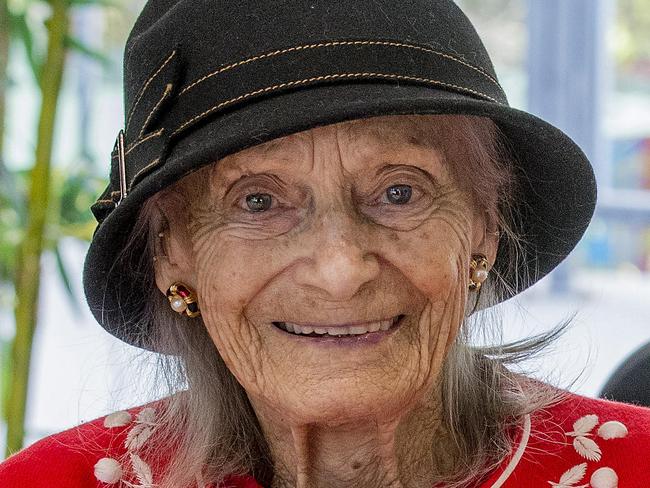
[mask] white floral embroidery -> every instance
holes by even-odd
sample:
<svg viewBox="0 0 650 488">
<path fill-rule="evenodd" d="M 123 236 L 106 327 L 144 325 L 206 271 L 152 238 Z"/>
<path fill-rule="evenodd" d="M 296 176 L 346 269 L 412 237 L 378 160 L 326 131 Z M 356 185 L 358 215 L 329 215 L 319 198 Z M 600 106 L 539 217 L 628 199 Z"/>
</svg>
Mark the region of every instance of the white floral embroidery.
<svg viewBox="0 0 650 488">
<path fill-rule="evenodd" d="M 616 421 L 610 421 L 601 425 L 598 431 L 598 436 L 606 440 L 618 438 L 623 438 L 627 436 L 628 432 L 627 428 L 623 423 Z"/>
<path fill-rule="evenodd" d="M 150 466 L 136 453 L 152 435 L 156 424 L 156 413 L 153 408 L 147 407 L 138 412 L 133 426 L 127 434 L 124 445 L 129 455 L 132 469 L 138 481 L 137 485 L 122 479 L 124 472 L 122 466 L 113 458 L 104 458 L 99 460 L 95 466 L 95 476 L 100 481 L 111 484 L 119 482 L 130 488 L 154 488 L 153 474 Z M 131 415 L 125 411 L 112 413 L 104 419 L 104 426 L 109 428 L 127 425 L 132 421 Z"/>
<path fill-rule="evenodd" d="M 153 477 L 151 469 L 149 465 L 145 462 L 135 453 L 131 453 L 130 456 L 134 471 L 140 484 L 144 488 L 152 488 L 153 484 Z"/>
<path fill-rule="evenodd" d="M 98 480 L 108 484 L 113 484 L 118 482 L 122 476 L 122 469 L 117 460 L 110 458 L 102 458 L 94 465 L 94 472 L 95 476 Z"/>
<path fill-rule="evenodd" d="M 618 475 L 611 467 L 601 467 L 593 473 L 588 484 L 576 485 L 583 480 L 589 463 L 585 462 L 571 468 L 564 473 L 558 482 L 547 481 L 554 488 L 618 488 Z M 601 460 L 602 452 L 600 446 L 591 438 L 595 435 L 592 432 L 599 423 L 599 417 L 593 413 L 582 417 L 574 422 L 572 431 L 564 433 L 569 437 L 573 437 L 573 446 L 578 454 L 589 461 L 596 462 Z M 596 435 L 602 439 L 607 440 L 626 437 L 628 433 L 627 427 L 619 421 L 609 421 L 604 423 L 598 428 Z"/>
<path fill-rule="evenodd" d="M 591 488 L 618 488 L 618 477 L 615 471 L 608 467 L 602 467 L 594 472 L 591 478 Z"/>
<path fill-rule="evenodd" d="M 131 414 L 127 411 L 119 411 L 111 414 L 105 417 L 104 422 L 104 427 L 109 428 L 119 427 L 127 425 L 131 422 L 132 418 Z"/>
<path fill-rule="evenodd" d="M 152 428 L 150 426 L 143 424 L 136 424 L 129 432 L 125 440 L 125 448 L 129 451 L 136 451 L 140 449 L 149 438 L 153 432 Z"/>
<path fill-rule="evenodd" d="M 150 425 L 151 426 L 155 425 L 156 420 L 155 417 L 155 411 L 152 407 L 147 407 L 138 412 L 136 416 L 137 418 L 136 422 L 142 424 Z"/>
<path fill-rule="evenodd" d="M 591 432 L 599 422 L 598 416 L 593 414 L 579 418 L 573 425 L 573 431 L 565 433 L 566 435 L 574 437 L 573 444 L 575 451 L 584 458 L 590 461 L 600 461 L 602 452 L 597 443 L 588 437 L 592 435 Z"/>
<path fill-rule="evenodd" d="M 574 486 L 581 481 L 584 477 L 586 473 L 587 467 L 587 463 L 582 463 L 566 471 L 560 478 L 559 483 L 549 482 L 554 488 L 587 488 L 588 484 L 580 485 L 580 487 Z"/>
<path fill-rule="evenodd" d="M 590 461 L 600 461 L 602 453 L 601 449 L 595 441 L 586 437 L 582 436 L 577 436 L 573 442 L 573 446 L 577 453 L 581 455 L 584 458 Z"/>
<path fill-rule="evenodd" d="M 585 436 L 589 435 L 594 428 L 599 422 L 598 416 L 594 414 L 590 414 L 582 417 L 573 423 L 573 432 L 567 432 L 567 435 L 572 436 Z"/>
<path fill-rule="evenodd" d="M 148 407 L 137 413 L 135 423 L 136 424 L 127 435 L 125 442 L 125 448 L 129 451 L 136 451 L 140 449 L 149 438 L 153 432 L 153 428 L 155 425 L 155 409 Z"/>
</svg>

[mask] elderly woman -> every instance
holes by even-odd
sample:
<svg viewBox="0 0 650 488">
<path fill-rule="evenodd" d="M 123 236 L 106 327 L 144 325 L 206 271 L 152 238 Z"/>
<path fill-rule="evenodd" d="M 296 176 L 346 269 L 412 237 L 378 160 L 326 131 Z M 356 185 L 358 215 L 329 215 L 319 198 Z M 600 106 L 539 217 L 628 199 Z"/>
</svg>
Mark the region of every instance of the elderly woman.
<svg viewBox="0 0 650 488">
<path fill-rule="evenodd" d="M 161 371 L 172 391 L 159 401 L 112 414 L 49 437 L 11 457 L 0 468 L 2 487 L 351 487 L 641 487 L 649 486 L 650 410 L 580 397 L 513 373 L 504 367 L 542 348 L 562 330 L 515 344 L 476 348 L 470 340 L 497 327 L 484 310 L 521 292 L 557 266 L 581 238 L 595 206 L 595 185 L 589 161 L 570 138 L 541 119 L 509 107 L 486 51 L 468 20 L 452 1 L 410 0 L 406 2 L 150 0 L 135 25 L 125 55 L 126 124 L 113 152 L 109 187 L 92 209 L 99 222 L 86 261 L 83 283 L 91 310 L 104 328 L 129 344 L 160 353 Z"/>
</svg>

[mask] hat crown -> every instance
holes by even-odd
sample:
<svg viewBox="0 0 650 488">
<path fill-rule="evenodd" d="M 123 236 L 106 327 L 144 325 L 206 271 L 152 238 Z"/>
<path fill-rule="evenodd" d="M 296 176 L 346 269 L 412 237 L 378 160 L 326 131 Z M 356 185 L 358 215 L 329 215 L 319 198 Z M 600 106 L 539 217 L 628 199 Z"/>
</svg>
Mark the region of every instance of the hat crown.
<svg viewBox="0 0 650 488">
<path fill-rule="evenodd" d="M 181 46 L 184 63 L 184 84 L 200 78 L 218 67 L 277 50 L 332 41 L 377 40 L 401 42 L 428 47 L 438 52 L 452 56 L 478 69 L 496 80 L 494 68 L 486 49 L 470 21 L 452 0 L 403 0 L 398 2 L 382 0 L 314 0 L 304 1 L 268 0 L 261 2 L 257 0 L 150 0 L 145 6 L 132 30 L 126 45 L 124 70 L 125 112 L 128 113 L 140 90 L 162 59 L 177 45 Z"/>
</svg>

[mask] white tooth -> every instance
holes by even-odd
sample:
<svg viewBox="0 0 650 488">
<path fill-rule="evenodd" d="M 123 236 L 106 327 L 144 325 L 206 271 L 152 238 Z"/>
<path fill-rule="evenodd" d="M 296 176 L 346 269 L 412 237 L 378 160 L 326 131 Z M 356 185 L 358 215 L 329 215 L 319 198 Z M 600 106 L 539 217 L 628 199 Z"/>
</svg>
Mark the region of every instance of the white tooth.
<svg viewBox="0 0 650 488">
<path fill-rule="evenodd" d="M 333 336 L 344 335 L 349 335 L 350 333 L 350 327 L 337 327 L 335 328 L 328 328 L 326 329 L 328 334 Z"/>
<path fill-rule="evenodd" d="M 290 332 L 297 334 L 302 334 L 307 335 L 315 332 L 316 334 L 323 335 L 327 334 L 332 336 L 355 335 L 361 335 L 369 332 L 386 331 L 393 325 L 394 319 L 389 320 L 374 322 L 364 325 L 359 326 L 337 327 L 323 327 L 301 326 L 297 324 L 286 322 L 283 323 L 283 328 Z"/>
<path fill-rule="evenodd" d="M 364 334 L 368 332 L 368 330 L 367 326 L 351 326 L 350 329 L 350 333 L 355 335 L 359 335 Z"/>
<path fill-rule="evenodd" d="M 287 323 L 288 327 L 290 327 L 292 332 L 296 334 L 300 334 L 301 332 L 301 326 L 291 323 Z"/>
<path fill-rule="evenodd" d="M 374 322 L 370 324 L 369 323 L 368 328 L 369 332 L 376 332 L 380 330 L 381 323 L 379 322 Z"/>
<path fill-rule="evenodd" d="M 389 329 L 392 323 L 392 320 L 389 320 L 385 321 L 381 321 L 380 324 L 380 330 L 385 331 Z"/>
</svg>

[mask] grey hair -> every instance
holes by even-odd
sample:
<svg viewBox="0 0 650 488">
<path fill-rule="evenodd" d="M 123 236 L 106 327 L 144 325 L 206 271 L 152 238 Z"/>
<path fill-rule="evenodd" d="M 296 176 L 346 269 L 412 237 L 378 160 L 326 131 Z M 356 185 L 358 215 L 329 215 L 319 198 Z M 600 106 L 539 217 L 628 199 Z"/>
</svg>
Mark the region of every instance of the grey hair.
<svg viewBox="0 0 650 488">
<path fill-rule="evenodd" d="M 562 393 L 549 386 L 516 374 L 508 368 L 530 358 L 559 337 L 569 323 L 570 319 L 544 334 L 505 345 L 500 337 L 501 317 L 498 308 L 475 312 L 479 303 L 488 306 L 512 295 L 514 279 L 526 270 L 523 280 L 533 280 L 536 272 L 524 257 L 521 227 L 513 204 L 518 198 L 515 160 L 496 124 L 485 117 L 435 115 L 436 127 L 454 136 L 446 153 L 457 180 L 466 185 L 476 205 L 484 211 L 500 236 L 499 253 L 506 266 L 494 271 L 472 303 L 468 303 L 460 332 L 449 352 L 442 371 L 443 422 L 451 436 L 457 456 L 454 464 L 440 474 L 440 480 L 450 487 L 463 486 L 469 481 L 481 479 L 502 462 L 512 448 L 511 429 L 521 424 L 524 416 L 559 401 Z M 150 342 L 154 350 L 173 351 L 170 355 L 157 355 L 156 388 L 164 386 L 167 396 L 158 409 L 156 435 L 147 443 L 143 457 L 150 459 L 174 453 L 157 485 L 162 488 L 220 483 L 229 474 L 251 474 L 264 486 L 270 486 L 273 478 L 273 467 L 268 446 L 255 413 L 244 390 L 222 360 L 201 318 L 189 319 L 172 311 L 166 298 L 155 286 L 153 262 L 157 232 L 152 217 L 157 199 L 164 198 L 165 189 L 145 202 L 123 254 L 126 259 L 146 239 L 146 251 L 135 259 L 150 288 L 144 294 L 150 297 L 141 316 L 155 325 Z M 174 185 L 179 191 L 190 180 L 189 186 L 201 187 L 202 176 L 199 169 Z M 453 151 L 465 147 L 464 164 L 454 164 Z M 472 344 L 479 334 L 490 346 Z"/>
</svg>

